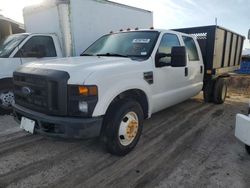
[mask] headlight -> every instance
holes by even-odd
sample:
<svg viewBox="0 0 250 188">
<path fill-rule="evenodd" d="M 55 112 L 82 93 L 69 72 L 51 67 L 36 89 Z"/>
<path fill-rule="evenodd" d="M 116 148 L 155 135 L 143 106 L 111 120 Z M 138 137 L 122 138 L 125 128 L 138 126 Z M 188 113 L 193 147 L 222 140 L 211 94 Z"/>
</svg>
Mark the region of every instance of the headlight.
<svg viewBox="0 0 250 188">
<path fill-rule="evenodd" d="M 79 111 L 84 112 L 82 113 L 87 113 L 88 111 L 88 103 L 85 101 L 79 101 L 78 105 L 79 103 Z"/>
<path fill-rule="evenodd" d="M 97 86 L 75 85 L 68 85 L 68 114 L 71 116 L 85 116 L 90 117 L 92 114 L 97 103 L 98 99 L 98 90 Z"/>
</svg>

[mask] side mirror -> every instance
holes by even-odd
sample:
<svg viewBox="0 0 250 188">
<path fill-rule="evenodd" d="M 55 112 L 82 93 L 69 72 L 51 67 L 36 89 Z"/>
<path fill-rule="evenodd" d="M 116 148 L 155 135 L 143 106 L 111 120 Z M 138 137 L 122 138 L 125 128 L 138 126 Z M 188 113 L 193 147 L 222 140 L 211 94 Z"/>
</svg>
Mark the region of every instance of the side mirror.
<svg viewBox="0 0 250 188">
<path fill-rule="evenodd" d="M 172 65 L 169 63 L 165 63 L 160 61 L 161 58 L 167 57 L 171 57 L 171 54 L 160 53 L 156 53 L 155 59 L 156 67 L 161 67 L 168 66 Z"/>
<path fill-rule="evenodd" d="M 185 67 L 187 64 L 186 49 L 184 46 L 179 46 L 177 47 L 172 47 L 171 54 L 171 66 L 174 67 Z"/>
</svg>

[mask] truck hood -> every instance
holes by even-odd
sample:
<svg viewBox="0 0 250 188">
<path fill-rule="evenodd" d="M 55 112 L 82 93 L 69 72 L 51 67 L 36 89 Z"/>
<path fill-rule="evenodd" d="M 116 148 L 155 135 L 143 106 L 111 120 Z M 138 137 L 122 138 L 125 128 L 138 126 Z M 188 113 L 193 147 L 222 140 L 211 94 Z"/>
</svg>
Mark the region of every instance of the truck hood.
<svg viewBox="0 0 250 188">
<path fill-rule="evenodd" d="M 23 66 L 33 68 L 50 69 L 64 71 L 68 72 L 70 76 L 69 83 L 70 84 L 83 84 L 84 82 L 93 72 L 101 70 L 120 67 L 127 66 L 135 62 L 128 58 L 114 57 L 105 57 L 91 56 L 87 56 L 85 57 L 78 57 L 62 58 L 50 60 L 48 60 L 40 62 L 33 62 L 25 65 Z"/>
</svg>

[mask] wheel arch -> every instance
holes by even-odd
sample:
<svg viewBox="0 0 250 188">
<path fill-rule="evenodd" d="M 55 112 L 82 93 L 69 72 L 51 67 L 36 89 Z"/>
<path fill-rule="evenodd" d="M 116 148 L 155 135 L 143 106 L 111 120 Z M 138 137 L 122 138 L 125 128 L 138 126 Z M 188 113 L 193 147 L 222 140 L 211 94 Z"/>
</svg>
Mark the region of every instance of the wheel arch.
<svg viewBox="0 0 250 188">
<path fill-rule="evenodd" d="M 11 77 L 5 77 L 7 78 L 2 78 L 0 79 L 0 83 L 1 85 L 5 83 L 12 84 L 13 84 L 13 78 Z"/>
<path fill-rule="evenodd" d="M 148 118 L 149 110 L 149 104 L 148 99 L 146 94 L 143 90 L 139 89 L 130 89 L 122 92 L 115 97 L 114 97 L 112 101 L 109 105 L 107 109 L 108 110 L 110 108 L 112 104 L 118 100 L 123 99 L 132 99 L 138 102 L 143 110 L 144 118 Z"/>
<path fill-rule="evenodd" d="M 105 104 L 102 103 L 99 107 L 99 109 L 102 108 L 102 114 L 104 114 L 105 115 L 112 105 L 113 104 L 118 100 L 121 99 L 132 99 L 137 101 L 141 106 L 143 111 L 144 117 L 145 118 L 151 117 L 150 116 L 150 102 L 149 104 L 150 98 L 149 100 L 148 96 L 144 90 L 137 88 L 130 88 L 132 89 L 128 89 L 120 90 L 117 95 L 117 93 L 111 96 L 109 100 L 105 100 Z M 95 111 L 94 112 L 95 114 Z"/>
</svg>

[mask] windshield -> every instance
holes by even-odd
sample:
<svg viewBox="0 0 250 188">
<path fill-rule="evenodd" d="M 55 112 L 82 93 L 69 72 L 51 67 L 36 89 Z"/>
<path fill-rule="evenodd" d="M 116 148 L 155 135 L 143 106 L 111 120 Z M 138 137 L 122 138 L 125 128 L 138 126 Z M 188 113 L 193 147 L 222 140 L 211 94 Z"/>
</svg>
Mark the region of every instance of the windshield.
<svg viewBox="0 0 250 188">
<path fill-rule="evenodd" d="M 159 35 L 159 32 L 155 31 L 134 31 L 130 32 L 124 32 L 106 35 L 97 40 L 96 42 L 89 47 L 86 51 L 81 54 L 83 56 L 91 56 L 95 55 L 100 56 L 114 56 L 125 57 L 134 58 L 147 59 L 151 54 L 153 50 L 155 44 Z"/>
<path fill-rule="evenodd" d="M 25 34 L 17 34 L 15 35 L 11 35 L 4 39 L 0 42 L 0 58 L 8 58 L 16 47 L 29 35 Z"/>
</svg>

